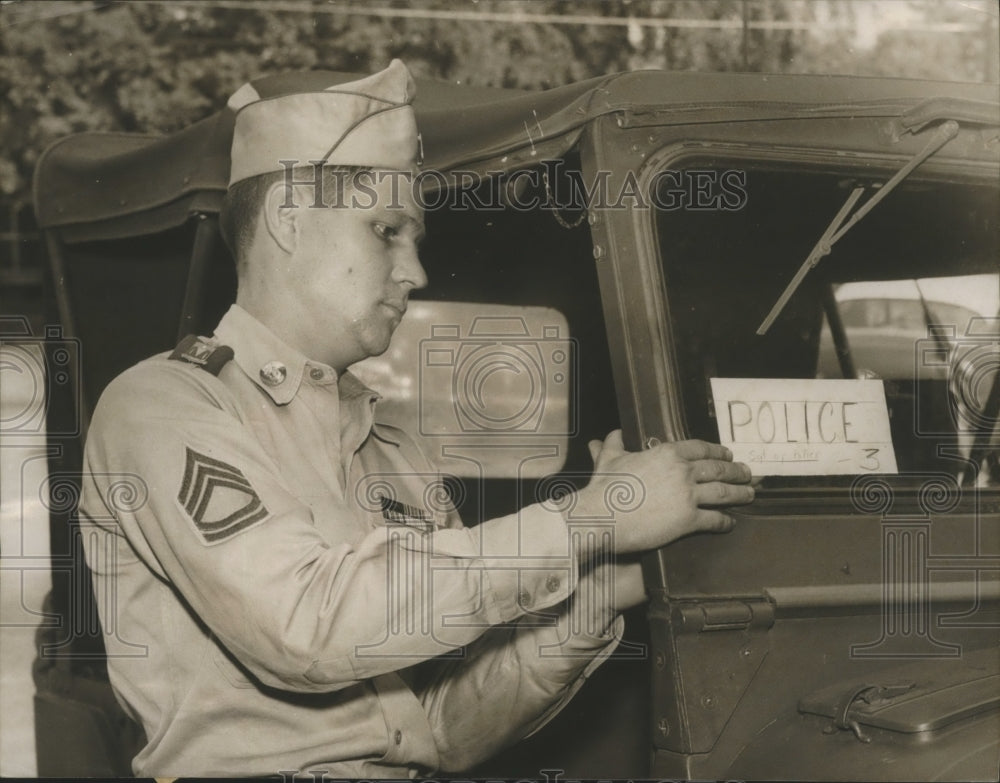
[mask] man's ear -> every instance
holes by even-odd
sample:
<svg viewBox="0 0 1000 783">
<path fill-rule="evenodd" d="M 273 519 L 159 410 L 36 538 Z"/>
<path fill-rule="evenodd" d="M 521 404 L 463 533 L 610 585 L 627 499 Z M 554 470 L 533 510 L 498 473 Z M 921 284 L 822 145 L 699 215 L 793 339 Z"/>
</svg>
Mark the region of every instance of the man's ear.
<svg viewBox="0 0 1000 783">
<path fill-rule="evenodd" d="M 268 189 L 264 200 L 262 217 L 267 230 L 274 242 L 287 253 L 292 253 L 297 247 L 300 228 L 299 220 L 304 204 L 299 201 L 301 194 L 296 193 L 294 187 L 287 185 L 283 180 L 272 184 Z"/>
</svg>

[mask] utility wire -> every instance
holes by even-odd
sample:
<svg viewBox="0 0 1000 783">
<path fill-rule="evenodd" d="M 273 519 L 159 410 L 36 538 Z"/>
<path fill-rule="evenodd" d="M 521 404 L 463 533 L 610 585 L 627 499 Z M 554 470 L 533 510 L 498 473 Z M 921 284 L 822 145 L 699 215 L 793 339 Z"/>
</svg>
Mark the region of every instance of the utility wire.
<svg viewBox="0 0 1000 783">
<path fill-rule="evenodd" d="M 853 22 L 777 20 L 744 20 L 738 17 L 727 19 L 661 18 L 643 17 L 612 17 L 596 15 L 568 15 L 506 12 L 364 7 L 331 5 L 283 0 L 267 0 L 261 3 L 250 0 L 147 0 L 147 2 L 181 8 L 212 8 L 390 18 L 519 24 L 585 25 L 611 27 L 630 27 L 740 30 L 744 28 L 763 30 L 853 30 L 858 26 Z M 973 33 L 982 31 L 981 24 L 943 23 L 899 24 L 885 29 L 939 33 Z"/>
</svg>

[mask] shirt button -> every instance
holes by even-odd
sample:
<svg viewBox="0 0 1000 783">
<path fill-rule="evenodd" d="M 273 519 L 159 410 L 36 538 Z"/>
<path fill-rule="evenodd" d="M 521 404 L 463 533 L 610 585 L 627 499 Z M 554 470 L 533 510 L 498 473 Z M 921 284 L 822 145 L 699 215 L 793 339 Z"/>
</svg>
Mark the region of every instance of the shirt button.
<svg viewBox="0 0 1000 783">
<path fill-rule="evenodd" d="M 555 575 L 549 575 L 546 580 L 545 585 L 546 588 L 549 593 L 554 593 L 560 588 L 561 584 L 561 580 Z"/>
<path fill-rule="evenodd" d="M 394 734 L 394 741 L 396 745 L 400 745 L 402 741 L 402 731 L 397 729 Z"/>
<path fill-rule="evenodd" d="M 310 377 L 314 380 L 318 381 L 324 379 L 324 373 L 322 369 L 313 367 L 310 371 Z"/>
<path fill-rule="evenodd" d="M 530 593 L 526 590 L 521 590 L 518 594 L 518 598 L 519 606 L 523 608 L 529 608 L 532 603 L 532 597 Z"/>
</svg>

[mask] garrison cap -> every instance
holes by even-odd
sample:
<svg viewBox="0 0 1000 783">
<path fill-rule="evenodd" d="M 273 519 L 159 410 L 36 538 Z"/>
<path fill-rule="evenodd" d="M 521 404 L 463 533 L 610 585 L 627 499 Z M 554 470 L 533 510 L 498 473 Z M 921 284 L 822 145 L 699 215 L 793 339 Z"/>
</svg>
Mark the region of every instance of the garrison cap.
<svg viewBox="0 0 1000 783">
<path fill-rule="evenodd" d="M 331 166 L 354 166 L 392 170 L 412 170 L 417 166 L 418 133 L 412 104 L 415 94 L 415 83 L 407 67 L 395 58 L 386 69 L 356 81 L 331 86 L 321 91 L 294 93 L 263 99 L 249 82 L 231 96 L 227 104 L 236 114 L 231 156 L 230 186 L 243 179 L 285 169 L 280 161 L 294 160 L 304 167 L 317 160 Z"/>
</svg>

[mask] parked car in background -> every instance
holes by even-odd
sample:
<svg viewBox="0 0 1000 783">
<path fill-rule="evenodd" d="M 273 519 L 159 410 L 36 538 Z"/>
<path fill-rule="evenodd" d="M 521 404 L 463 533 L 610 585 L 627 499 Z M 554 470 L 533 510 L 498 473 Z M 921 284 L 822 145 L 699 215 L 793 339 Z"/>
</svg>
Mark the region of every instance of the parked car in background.
<svg viewBox="0 0 1000 783">
<path fill-rule="evenodd" d="M 927 337 L 929 329 L 943 330 L 942 335 L 950 344 L 967 334 L 975 319 L 994 317 L 1000 313 L 1000 284 L 997 273 L 916 280 L 899 280 L 843 283 L 835 291 L 837 306 L 858 372 L 871 373 L 882 379 L 905 379 L 912 375 L 914 367 L 914 347 Z M 829 323 L 824 321 L 817 372 L 818 377 L 841 377 Z M 943 363 L 926 369 L 929 373 L 944 379 L 947 374 L 947 365 Z M 941 301 L 940 296 L 952 296 L 953 301 Z M 974 310 L 969 304 L 978 305 Z"/>
</svg>

